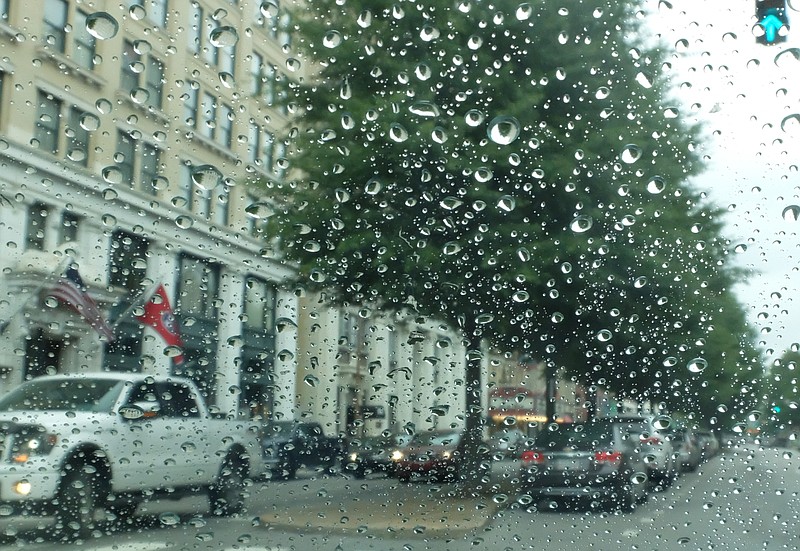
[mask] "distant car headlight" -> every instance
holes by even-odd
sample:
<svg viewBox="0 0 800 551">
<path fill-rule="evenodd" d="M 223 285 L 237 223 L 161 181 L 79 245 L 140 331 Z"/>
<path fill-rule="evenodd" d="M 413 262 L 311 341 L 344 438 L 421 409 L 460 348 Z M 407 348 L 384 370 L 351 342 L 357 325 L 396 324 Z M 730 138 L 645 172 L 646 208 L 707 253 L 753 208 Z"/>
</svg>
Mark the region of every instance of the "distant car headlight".
<svg viewBox="0 0 800 551">
<path fill-rule="evenodd" d="M 354 462 L 358 460 L 358 453 L 354 452 L 349 455 L 349 460 L 352 462 Z"/>
<path fill-rule="evenodd" d="M 399 461 L 403 459 L 404 455 L 400 450 L 395 450 L 391 453 L 391 457 L 392 461 Z"/>
<path fill-rule="evenodd" d="M 450 451 L 445 451 L 442 453 L 442 457 L 445 459 L 450 459 L 452 455 L 452 452 Z"/>
<path fill-rule="evenodd" d="M 28 461 L 31 456 L 44 455 L 49 454 L 57 442 L 57 435 L 46 432 L 43 427 L 28 427 L 13 435 L 13 442 L 11 447 L 10 460 L 16 463 L 23 463 Z"/>
</svg>

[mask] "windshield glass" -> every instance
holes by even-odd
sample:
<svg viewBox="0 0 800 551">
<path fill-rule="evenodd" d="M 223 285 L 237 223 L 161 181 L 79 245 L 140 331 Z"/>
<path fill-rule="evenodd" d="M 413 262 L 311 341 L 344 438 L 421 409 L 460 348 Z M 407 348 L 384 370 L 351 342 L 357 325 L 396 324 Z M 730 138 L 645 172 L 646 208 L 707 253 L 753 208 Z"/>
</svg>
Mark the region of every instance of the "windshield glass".
<svg viewBox="0 0 800 551">
<path fill-rule="evenodd" d="M 0 0 L 0 547 L 225 551 L 231 549 L 443 550 L 447 549 L 753 549 L 798 547 L 792 525 L 800 464 L 800 337 L 800 160 L 800 0 Z M 578 480 L 570 474 L 574 459 L 554 452 L 602 445 L 594 462 L 615 479 Z M 112 415 L 80 415 L 81 411 L 111 411 L 117 389 L 126 407 Z M 545 471 L 563 473 L 564 487 L 534 476 Z M 106 380 L 119 377 L 137 382 L 123 391 Z M 602 424 L 614 422 L 617 448 Z"/>
<path fill-rule="evenodd" d="M 124 382 L 109 380 L 78 379 L 74 380 L 64 380 L 32 381 L 16 389 L 0 399 L 0 411 L 66 411 L 99 412 L 110 413 L 120 395 Z"/>
</svg>

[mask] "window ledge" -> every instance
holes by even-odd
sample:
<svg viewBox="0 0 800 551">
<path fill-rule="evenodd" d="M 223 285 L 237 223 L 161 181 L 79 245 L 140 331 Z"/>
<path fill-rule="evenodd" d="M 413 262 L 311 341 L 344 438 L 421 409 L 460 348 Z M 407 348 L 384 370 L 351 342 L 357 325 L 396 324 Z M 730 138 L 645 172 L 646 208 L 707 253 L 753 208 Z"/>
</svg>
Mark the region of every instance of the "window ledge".
<svg viewBox="0 0 800 551">
<path fill-rule="evenodd" d="M 106 85 L 106 81 L 97 75 L 92 71 L 81 66 L 74 61 L 59 52 L 56 52 L 45 46 L 38 48 L 37 52 L 61 68 L 66 69 L 68 73 L 82 78 L 87 82 L 95 87 L 100 88 Z"/>
<path fill-rule="evenodd" d="M 193 128 L 191 131 L 191 139 L 208 149 L 221 156 L 228 158 L 229 160 L 236 161 L 238 158 L 231 149 L 229 149 L 210 138 L 204 136 L 198 133 Z"/>
<path fill-rule="evenodd" d="M 128 104 L 128 105 L 153 117 L 162 123 L 167 124 L 169 123 L 169 117 L 160 109 L 151 105 L 145 104 L 138 104 L 131 99 L 129 93 L 122 89 L 118 89 L 116 95 L 117 99 L 118 99 Z"/>
</svg>

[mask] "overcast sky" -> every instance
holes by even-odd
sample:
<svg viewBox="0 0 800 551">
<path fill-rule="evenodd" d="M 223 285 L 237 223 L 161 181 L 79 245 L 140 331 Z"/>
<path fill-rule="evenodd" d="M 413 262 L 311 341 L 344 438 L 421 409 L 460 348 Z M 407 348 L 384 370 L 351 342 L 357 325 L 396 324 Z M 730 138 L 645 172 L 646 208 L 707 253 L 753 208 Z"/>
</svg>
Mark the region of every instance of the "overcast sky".
<svg viewBox="0 0 800 551">
<path fill-rule="evenodd" d="M 800 341 L 800 279 L 798 245 L 799 220 L 784 218 L 784 208 L 800 204 L 800 43 L 800 12 L 789 9 L 790 20 L 797 23 L 784 44 L 767 46 L 757 44 L 751 30 L 754 23 L 755 0 L 652 0 L 647 18 L 651 27 L 659 32 L 666 43 L 675 47 L 681 54 L 674 59 L 672 73 L 683 116 L 705 120 L 712 136 L 702 142 L 702 151 L 709 156 L 708 170 L 695 181 L 718 204 L 729 208 L 727 221 L 733 244 L 731 251 L 739 263 L 752 272 L 748 284 L 739 289 L 740 296 L 749 309 L 751 320 L 760 332 L 766 348 L 776 350 L 771 356 L 780 356 L 783 350 Z"/>
</svg>

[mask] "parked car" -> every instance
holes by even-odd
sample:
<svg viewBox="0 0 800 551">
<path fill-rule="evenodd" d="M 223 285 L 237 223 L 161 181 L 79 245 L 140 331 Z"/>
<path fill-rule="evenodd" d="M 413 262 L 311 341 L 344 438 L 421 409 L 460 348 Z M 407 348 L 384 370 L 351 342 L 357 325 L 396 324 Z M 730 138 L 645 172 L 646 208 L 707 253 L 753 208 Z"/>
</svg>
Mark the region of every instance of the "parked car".
<svg viewBox="0 0 800 551">
<path fill-rule="evenodd" d="M 143 374 L 107 374 L 43 376 L 22 384 L 0 399 L 0 434 L 3 444 L 5 461 L 0 464 L 0 489 L 5 520 L 14 512 L 25 514 L 55 514 L 57 529 L 65 540 L 85 538 L 95 529 L 96 509 L 106 509 L 120 522 L 126 521 L 147 498 L 178 499 L 204 491 L 209 495 L 212 512 L 219 515 L 234 515 L 243 511 L 247 477 L 260 475 L 263 465 L 260 457 L 259 428 L 255 423 L 211 415 L 193 382 L 176 377 L 156 377 Z"/>
<path fill-rule="evenodd" d="M 702 461 L 702 453 L 695 433 L 691 429 L 682 427 L 676 427 L 670 431 L 670 439 L 677 450 L 681 470 L 692 471 L 696 469 Z"/>
<path fill-rule="evenodd" d="M 402 482 L 407 482 L 414 478 L 426 478 L 444 481 L 454 481 L 464 476 L 461 452 L 458 448 L 462 436 L 461 432 L 453 431 L 432 431 L 417 434 L 409 441 L 408 445 L 395 454 L 395 472 L 398 479 Z M 490 470 L 490 459 L 489 448 L 484 443 L 479 451 L 482 457 L 478 468 L 484 471 Z"/>
<path fill-rule="evenodd" d="M 647 499 L 647 467 L 637 448 L 643 427 L 643 423 L 601 419 L 585 423 L 565 423 L 552 430 L 544 430 L 535 437 L 533 448 L 522 453 L 521 490 L 531 496 L 534 503 L 540 504 L 548 500 L 565 500 L 571 502 L 587 501 L 593 506 L 604 504 L 625 510 L 632 510 L 636 504 Z"/>
<path fill-rule="evenodd" d="M 680 468 L 678 454 L 669 435 L 655 428 L 649 420 L 644 422 L 641 432 L 637 432 L 637 425 L 632 425 L 631 429 L 638 437 L 637 449 L 645 464 L 650 482 L 664 486 L 672 484 L 679 474 Z"/>
<path fill-rule="evenodd" d="M 344 468 L 346 473 L 352 474 L 356 478 L 360 479 L 371 473 L 383 473 L 389 475 L 395 475 L 395 463 L 392 458 L 398 450 L 408 443 L 411 437 L 387 434 L 383 434 L 379 436 L 368 437 L 361 439 L 354 439 L 350 442 Z"/>
<path fill-rule="evenodd" d="M 526 434 L 517 428 L 513 428 L 505 430 L 501 430 L 491 435 L 487 443 L 492 453 L 501 457 L 507 457 L 518 456 L 518 451 L 527 438 Z"/>
<path fill-rule="evenodd" d="M 298 469 L 302 467 L 321 467 L 331 472 L 343 458 L 344 454 L 343 439 L 339 438 L 326 436 L 320 424 L 315 422 L 277 421 L 266 425 L 262 442 L 264 461 L 273 478 L 282 478 L 291 479 L 295 477 Z"/>
<path fill-rule="evenodd" d="M 719 452 L 720 446 L 719 440 L 714 432 L 706 430 L 701 430 L 696 432 L 698 442 L 701 452 L 701 460 L 707 460 L 715 456 Z"/>
</svg>

